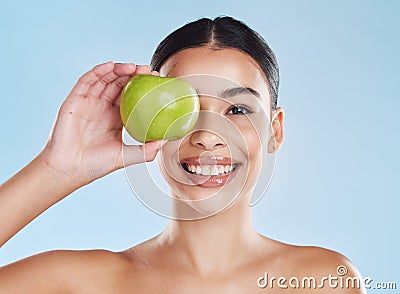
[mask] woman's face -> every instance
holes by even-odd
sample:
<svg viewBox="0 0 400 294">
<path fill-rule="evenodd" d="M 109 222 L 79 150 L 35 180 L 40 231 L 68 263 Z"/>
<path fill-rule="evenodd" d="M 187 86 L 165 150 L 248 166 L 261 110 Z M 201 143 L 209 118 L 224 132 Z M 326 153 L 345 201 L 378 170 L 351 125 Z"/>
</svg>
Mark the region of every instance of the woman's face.
<svg viewBox="0 0 400 294">
<path fill-rule="evenodd" d="M 257 180 L 268 143 L 271 137 L 270 122 L 271 108 L 268 84 L 259 66 L 250 56 L 236 49 L 225 49 L 215 50 L 204 47 L 183 50 L 170 57 L 163 65 L 160 70 L 160 76 L 179 77 L 190 82 L 196 89 L 199 95 L 200 103 L 199 119 L 193 131 L 185 137 L 177 141 L 171 141 L 164 145 L 158 158 L 158 164 L 163 175 L 169 184 L 174 198 L 200 204 L 200 200 L 214 198 L 205 206 L 198 209 L 206 210 L 210 213 L 219 211 L 224 208 L 238 196 L 244 194 L 249 196 Z"/>
</svg>

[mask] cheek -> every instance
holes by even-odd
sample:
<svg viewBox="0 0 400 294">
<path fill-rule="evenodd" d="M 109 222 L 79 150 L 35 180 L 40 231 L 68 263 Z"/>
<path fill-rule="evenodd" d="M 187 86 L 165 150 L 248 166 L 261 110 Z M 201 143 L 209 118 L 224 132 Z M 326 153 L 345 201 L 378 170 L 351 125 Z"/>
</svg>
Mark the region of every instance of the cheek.
<svg viewBox="0 0 400 294">
<path fill-rule="evenodd" d="M 236 125 L 240 134 L 242 137 L 246 145 L 245 148 L 242 149 L 245 154 L 246 152 L 249 159 L 256 159 L 261 157 L 264 151 L 263 149 L 265 148 L 268 136 L 268 129 L 264 120 L 258 121 L 253 119 L 252 121 L 247 120 L 246 122 L 237 123 Z"/>
<path fill-rule="evenodd" d="M 260 140 L 259 135 L 254 129 L 251 129 L 245 132 L 245 140 L 247 145 L 248 151 L 248 156 L 250 160 L 250 161 L 257 160 L 262 156 L 262 145 Z"/>
<path fill-rule="evenodd" d="M 170 174 L 174 167 L 169 159 L 173 157 L 174 155 L 169 148 L 165 148 L 168 146 L 164 146 L 157 155 L 156 159 L 159 170 L 164 179 L 170 184 L 171 180 Z M 166 145 L 170 143 L 165 144 Z"/>
<path fill-rule="evenodd" d="M 246 186 L 251 192 L 259 178 L 259 175 L 262 169 L 262 165 L 264 158 L 264 151 L 265 145 L 263 145 L 263 139 L 258 131 L 253 128 L 248 128 L 243 131 L 248 150 L 248 157 L 247 155 L 248 162 L 248 166 L 246 184 Z"/>
<path fill-rule="evenodd" d="M 168 177 L 165 176 L 167 176 L 165 168 L 164 160 L 160 154 L 158 154 L 156 158 L 157 165 L 160 172 L 164 179 L 168 181 Z"/>
</svg>

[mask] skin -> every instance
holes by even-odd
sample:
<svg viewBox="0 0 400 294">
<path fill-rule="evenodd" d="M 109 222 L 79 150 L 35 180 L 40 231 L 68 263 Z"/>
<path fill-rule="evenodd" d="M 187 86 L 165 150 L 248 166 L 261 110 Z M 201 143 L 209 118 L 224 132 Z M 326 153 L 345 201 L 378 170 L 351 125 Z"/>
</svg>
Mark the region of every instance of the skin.
<svg viewBox="0 0 400 294">
<path fill-rule="evenodd" d="M 111 252 L 102 250 L 84 251 L 55 251 L 39 254 L 0 268 L 0 293 L 259 293 L 283 291 L 275 282 L 274 287 L 259 288 L 256 280 L 267 272 L 270 277 L 294 277 L 314 276 L 317 281 L 330 274 L 337 276 L 336 268 L 343 264 L 348 270 L 346 277 L 361 277 L 354 265 L 343 255 L 323 248 L 291 245 L 272 240 L 256 232 L 252 224 L 251 208 L 246 204 L 257 178 L 249 177 L 242 192 L 236 201 L 221 213 L 197 221 L 171 221 L 162 233 L 149 240 L 123 252 Z M 0 186 L 0 223 L 5 224 L 0 232 L 0 245 L 2 245 L 39 214 L 77 189 L 117 169 L 122 167 L 121 148 L 121 132 L 122 126 L 119 116 L 119 93 L 130 77 L 140 73 L 151 73 L 149 67 L 130 64 L 115 64 L 110 62 L 96 67 L 81 77 L 61 107 L 49 141 L 40 154 L 16 175 Z M 261 93 L 261 103 L 265 109 L 271 109 L 267 83 L 257 63 L 247 55 L 233 49 L 214 50 L 205 47 L 184 50 L 170 57 L 160 70 L 160 75 L 178 76 L 201 73 L 226 77 L 242 85 L 249 86 Z M 249 167 L 258 169 L 257 160 L 263 156 L 257 134 L 246 129 L 244 118 L 225 114 L 229 103 L 200 96 L 201 109 L 214 112 L 232 121 L 245 133 L 245 140 L 252 151 L 248 154 Z M 227 155 L 227 147 L 220 137 L 204 130 L 194 132 L 182 141 L 179 150 L 181 156 L 197 155 L 204 150 L 212 151 L 216 154 Z M 284 113 L 280 107 L 269 114 L 275 137 L 265 141 L 268 152 L 276 152 L 282 144 L 284 136 Z M 132 145 L 129 150 L 129 165 L 153 160 L 164 142 L 146 142 L 146 148 Z M 172 179 L 161 169 L 173 192 L 178 191 L 189 197 L 205 197 L 215 190 L 211 188 L 188 187 Z M 322 293 L 365 293 L 364 289 L 335 289 L 325 286 Z M 294 289 L 289 288 L 284 291 L 299 293 L 319 292 L 322 290 Z M 246 97 L 236 97 L 238 101 L 246 103 Z M 101 155 L 102 161 L 95 160 Z M 41 185 L 45 179 L 47 185 Z"/>
</svg>

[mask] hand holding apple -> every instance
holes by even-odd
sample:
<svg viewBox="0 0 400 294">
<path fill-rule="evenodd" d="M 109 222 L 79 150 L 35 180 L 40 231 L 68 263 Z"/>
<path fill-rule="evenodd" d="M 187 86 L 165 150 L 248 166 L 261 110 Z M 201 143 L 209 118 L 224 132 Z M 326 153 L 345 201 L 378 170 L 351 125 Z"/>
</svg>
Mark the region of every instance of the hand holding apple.
<svg viewBox="0 0 400 294">
<path fill-rule="evenodd" d="M 121 93 L 120 108 L 121 119 L 128 133 L 136 140 L 140 142 L 145 142 L 164 139 L 168 139 L 172 140 L 181 138 L 191 131 L 195 124 L 198 118 L 200 103 L 195 89 L 187 82 L 182 79 L 147 75 L 135 75 L 126 85 Z"/>
<path fill-rule="evenodd" d="M 109 62 L 96 66 L 81 77 L 63 103 L 58 113 L 57 118 L 47 143 L 45 147 L 38 157 L 56 172 L 66 176 L 73 185 L 78 188 L 123 166 L 153 160 L 159 149 L 162 142 L 148 142 L 145 149 L 141 146 L 124 146 L 124 161 L 122 157 L 123 142 L 121 137 L 122 125 L 120 117 L 119 104 L 120 93 L 124 85 L 134 76 L 140 74 L 156 74 L 151 71 L 149 66 L 137 66 L 133 64 L 121 64 Z"/>
</svg>

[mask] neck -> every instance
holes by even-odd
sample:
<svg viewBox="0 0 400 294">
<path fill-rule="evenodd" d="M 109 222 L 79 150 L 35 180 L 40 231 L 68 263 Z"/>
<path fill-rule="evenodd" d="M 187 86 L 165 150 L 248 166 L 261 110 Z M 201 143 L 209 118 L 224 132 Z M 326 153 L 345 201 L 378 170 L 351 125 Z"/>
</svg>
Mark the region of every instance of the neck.
<svg viewBox="0 0 400 294">
<path fill-rule="evenodd" d="M 198 220 L 186 221 L 178 221 L 174 220 L 169 223 L 165 231 L 160 235 L 161 241 L 166 243 L 178 253 L 176 257 L 186 264 L 190 264 L 192 269 L 204 274 L 216 272 L 226 272 L 227 267 L 231 269 L 234 265 L 241 266 L 246 260 L 245 256 L 248 251 L 253 253 L 262 241 L 261 236 L 256 232 L 252 224 L 252 217 L 251 208 L 243 201 L 249 197 L 239 197 L 236 202 L 229 208 L 224 211 L 213 216 Z"/>
</svg>

